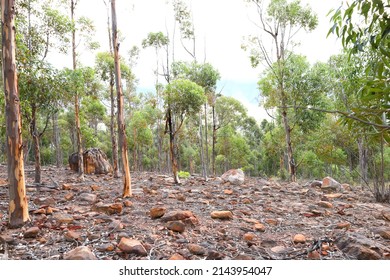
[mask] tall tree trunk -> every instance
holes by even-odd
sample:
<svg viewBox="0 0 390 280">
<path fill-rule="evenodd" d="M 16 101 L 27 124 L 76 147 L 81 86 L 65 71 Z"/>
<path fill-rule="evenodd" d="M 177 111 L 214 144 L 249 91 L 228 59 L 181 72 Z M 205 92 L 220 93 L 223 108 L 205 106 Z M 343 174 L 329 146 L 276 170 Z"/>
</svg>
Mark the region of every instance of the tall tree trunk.
<svg viewBox="0 0 390 280">
<path fill-rule="evenodd" d="M 122 160 L 123 179 L 124 183 L 123 188 L 123 197 L 128 197 L 132 196 L 130 170 L 129 165 L 127 143 L 126 132 L 125 128 L 124 115 L 124 99 L 121 82 L 121 73 L 119 57 L 119 48 L 117 26 L 116 9 L 116 5 L 115 0 L 111 0 L 112 24 L 112 35 L 114 55 L 115 69 L 115 77 L 117 94 L 118 112 L 118 118 L 119 144 L 121 148 Z"/>
<path fill-rule="evenodd" d="M 361 179 L 361 184 L 366 185 L 368 182 L 368 151 L 366 147 L 364 142 L 364 138 L 360 137 L 359 137 L 357 142 L 358 146 L 359 156 L 359 168 Z"/>
<path fill-rule="evenodd" d="M 61 167 L 63 163 L 63 157 L 61 148 L 60 143 L 60 134 L 58 126 L 58 112 L 55 112 L 53 115 L 52 119 L 53 123 L 53 140 L 56 152 L 56 165 L 57 167 Z"/>
<path fill-rule="evenodd" d="M 119 178 L 120 174 L 118 160 L 118 152 L 117 135 L 115 117 L 116 119 L 115 108 L 115 104 L 114 87 L 115 83 L 114 78 L 114 72 L 110 67 L 110 78 L 109 82 L 110 90 L 111 114 L 110 112 L 110 129 L 112 148 L 112 154 L 113 172 L 114 178 Z M 110 25 L 109 5 L 105 5 L 107 6 L 107 27 L 110 53 L 113 57 L 113 52 L 112 39 Z"/>
<path fill-rule="evenodd" d="M 7 147 L 7 161 L 8 173 L 9 195 L 9 223 L 10 227 L 20 227 L 30 220 L 29 215 L 25 184 L 24 169 L 22 131 L 20 105 L 16 67 L 16 58 L 15 51 L 16 47 L 15 32 L 15 0 L 1 0 L 2 20 L 2 52 L 3 74 L 5 100 L 5 104 Z"/>
<path fill-rule="evenodd" d="M 280 88 L 282 95 L 282 101 L 281 99 L 282 106 L 282 119 L 285 132 L 285 138 L 287 151 L 288 165 L 289 173 L 291 182 L 295 182 L 296 180 L 296 166 L 294 157 L 293 153 L 293 149 L 291 139 L 291 128 L 290 126 L 287 112 L 286 99 L 283 83 L 282 85 L 281 83 Z"/>
<path fill-rule="evenodd" d="M 168 108 L 167 117 L 167 122 L 168 126 L 169 136 L 170 144 L 169 142 L 170 152 L 170 156 L 174 181 L 176 184 L 180 184 L 180 181 L 178 175 L 178 167 L 176 154 L 175 143 L 175 134 L 173 126 L 172 115 L 171 108 Z"/>
<path fill-rule="evenodd" d="M 74 97 L 75 119 L 75 123 L 76 135 L 78 154 L 78 162 L 79 174 L 79 178 L 83 180 L 84 178 L 83 152 L 81 136 L 80 118 L 79 113 L 79 93 L 77 91 L 74 93 Z M 72 54 L 73 70 L 76 70 L 77 66 L 76 59 L 76 50 L 75 33 L 75 29 L 73 29 L 72 32 Z M 74 24 L 74 20 L 75 4 L 75 0 L 71 0 L 71 19 Z"/>
<path fill-rule="evenodd" d="M 201 112 L 199 112 L 199 134 L 200 152 L 201 161 L 202 171 L 202 176 L 206 179 L 207 179 L 207 175 L 205 159 L 203 141 L 203 134 L 202 119 Z"/>
<path fill-rule="evenodd" d="M 212 169 L 213 175 L 215 178 L 216 174 L 216 169 L 215 165 L 216 157 L 216 150 L 217 132 L 217 123 L 215 107 L 215 100 L 214 103 L 212 107 L 213 125 L 213 133 L 212 138 L 213 136 L 212 143 Z"/>
<path fill-rule="evenodd" d="M 37 109 L 35 104 L 32 104 L 32 106 L 31 111 L 32 109 L 31 115 L 32 117 L 30 125 L 30 131 L 33 141 L 34 149 L 35 169 L 35 177 L 34 182 L 40 184 L 41 182 L 41 167 L 40 146 L 40 139 L 36 123 L 36 113 Z"/>
<path fill-rule="evenodd" d="M 206 177 L 208 176 L 209 170 L 209 158 L 208 141 L 208 129 L 207 112 L 207 101 L 204 105 L 205 115 L 204 114 L 205 126 L 205 161 Z"/>
</svg>

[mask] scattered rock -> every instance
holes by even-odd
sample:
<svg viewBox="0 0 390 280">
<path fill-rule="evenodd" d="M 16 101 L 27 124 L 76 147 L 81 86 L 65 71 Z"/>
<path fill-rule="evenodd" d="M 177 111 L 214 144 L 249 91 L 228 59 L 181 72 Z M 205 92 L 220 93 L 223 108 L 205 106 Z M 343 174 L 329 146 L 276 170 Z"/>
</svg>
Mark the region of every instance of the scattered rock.
<svg viewBox="0 0 390 280">
<path fill-rule="evenodd" d="M 170 212 L 165 215 L 164 216 L 162 219 L 163 222 L 179 220 L 183 220 L 188 219 L 195 216 L 193 214 L 191 211 L 173 211 L 175 212 Z"/>
<path fill-rule="evenodd" d="M 75 195 L 73 194 L 75 193 L 68 193 L 63 197 L 68 201 L 69 201 L 73 199 Z"/>
<path fill-rule="evenodd" d="M 319 206 L 325 208 L 333 208 L 333 204 L 329 202 L 325 201 L 320 201 L 316 204 Z"/>
<path fill-rule="evenodd" d="M 383 218 L 388 221 L 390 221 L 390 211 L 382 210 L 381 215 L 382 213 Z"/>
<path fill-rule="evenodd" d="M 320 187 L 322 186 L 322 181 L 315 180 L 311 182 L 310 181 L 309 185 L 311 188 Z"/>
<path fill-rule="evenodd" d="M 172 255 L 169 259 L 170 260 L 187 260 L 180 254 L 176 253 Z"/>
<path fill-rule="evenodd" d="M 246 232 L 243 236 L 244 241 L 249 242 L 247 243 L 251 243 L 254 242 L 257 238 L 256 234 L 249 232 L 247 234 Z"/>
<path fill-rule="evenodd" d="M 295 244 L 299 244 L 299 243 L 303 244 L 306 243 L 306 237 L 302 234 L 296 234 L 293 239 L 293 241 Z"/>
<path fill-rule="evenodd" d="M 348 230 L 351 226 L 352 225 L 348 222 L 339 222 L 341 223 L 337 223 L 336 228 L 337 229 L 346 229 Z"/>
<path fill-rule="evenodd" d="M 206 259 L 207 260 L 223 260 L 225 257 L 226 256 L 222 253 L 216 251 L 210 250 L 212 251 L 209 251 L 207 256 Z"/>
<path fill-rule="evenodd" d="M 41 197 L 34 199 L 34 203 L 37 205 L 41 206 L 42 205 L 51 206 L 55 206 L 56 202 L 55 202 L 54 198 L 50 197 Z"/>
<path fill-rule="evenodd" d="M 340 192 L 341 188 L 341 184 L 334 179 L 330 177 L 325 177 L 322 182 L 321 189 L 322 190 L 325 192 L 329 193 L 334 192 Z"/>
<path fill-rule="evenodd" d="M 115 250 L 115 245 L 111 243 L 107 243 L 105 244 L 99 245 L 97 248 L 98 251 L 103 252 L 111 252 Z"/>
<path fill-rule="evenodd" d="M 390 228 L 378 228 L 380 229 L 376 229 L 375 228 L 374 233 L 379 235 L 383 238 L 389 240 L 390 240 Z"/>
<path fill-rule="evenodd" d="M 326 197 L 328 199 L 335 199 L 340 198 L 344 195 L 341 193 L 332 193 L 330 194 L 325 194 L 324 197 Z"/>
<path fill-rule="evenodd" d="M 145 248 L 138 240 L 132 239 L 127 238 L 123 237 L 118 245 L 118 247 L 122 252 L 127 253 L 131 253 L 140 256 L 147 256 L 147 252 Z"/>
<path fill-rule="evenodd" d="M 195 244 L 189 244 L 188 246 L 188 250 L 189 250 L 191 254 L 196 255 L 205 255 L 207 252 L 207 250 L 203 247 L 199 245 Z"/>
<path fill-rule="evenodd" d="M 80 201 L 88 202 L 89 203 L 93 203 L 97 200 L 97 196 L 96 194 L 86 193 L 81 193 L 79 196 Z"/>
<path fill-rule="evenodd" d="M 133 206 L 133 202 L 128 200 L 125 200 L 127 201 L 123 201 L 125 202 L 123 203 L 125 207 L 132 207 Z"/>
<path fill-rule="evenodd" d="M 231 169 L 223 174 L 221 177 L 221 179 L 225 182 L 229 182 L 233 185 L 241 185 L 243 184 L 245 180 L 245 176 L 243 171 L 240 169 Z"/>
<path fill-rule="evenodd" d="M 85 246 L 80 246 L 64 254 L 64 260 L 95 260 L 97 259 L 93 252 L 87 247 Z"/>
<path fill-rule="evenodd" d="M 73 216 L 70 215 L 66 213 L 58 212 L 59 213 L 54 213 L 53 216 L 56 221 L 60 223 L 70 223 L 74 221 L 74 220 Z"/>
<path fill-rule="evenodd" d="M 233 259 L 236 260 L 253 260 L 255 259 L 251 256 L 243 254 L 241 254 L 237 256 Z"/>
<path fill-rule="evenodd" d="M 319 252 L 315 250 L 316 251 L 310 251 L 307 256 L 307 259 L 310 260 L 320 260 L 321 258 L 321 256 Z"/>
<path fill-rule="evenodd" d="M 233 194 L 233 190 L 229 189 L 225 189 L 227 190 L 224 190 L 224 194 L 228 195 L 232 195 Z"/>
<path fill-rule="evenodd" d="M 27 229 L 25 233 L 24 232 L 24 237 L 27 238 L 36 238 L 38 235 L 40 231 L 41 230 L 37 227 L 32 227 L 28 229 Z"/>
<path fill-rule="evenodd" d="M 388 248 L 364 236 L 357 233 L 348 233 L 344 234 L 339 234 L 335 240 L 335 243 L 339 249 L 351 259 L 364 260 L 375 260 L 384 258 L 384 253 L 388 252 Z"/>
<path fill-rule="evenodd" d="M 121 203 L 105 204 L 101 202 L 99 202 L 92 207 L 92 210 L 97 212 L 104 213 L 108 215 L 121 214 L 123 210 L 123 206 Z"/>
<path fill-rule="evenodd" d="M 259 223 L 255 223 L 254 226 L 254 228 L 256 231 L 265 232 L 266 228 L 264 224 Z"/>
<path fill-rule="evenodd" d="M 276 226 L 280 223 L 279 222 L 278 220 L 269 218 L 270 219 L 265 219 L 265 222 L 270 225 L 275 226 Z"/>
<path fill-rule="evenodd" d="M 213 211 L 211 214 L 211 218 L 216 219 L 233 219 L 233 215 L 231 211 Z"/>
<path fill-rule="evenodd" d="M 167 228 L 175 232 L 179 232 L 181 233 L 185 231 L 185 224 L 183 222 L 179 221 L 170 221 L 169 223 L 168 221 Z"/>
<path fill-rule="evenodd" d="M 70 230 L 68 231 L 64 234 L 65 241 L 66 240 L 71 242 L 74 241 L 82 241 L 82 237 L 80 232 L 77 232 Z"/>
<path fill-rule="evenodd" d="M 150 217 L 153 219 L 157 219 L 163 217 L 166 212 L 166 208 L 164 207 L 155 207 L 150 210 Z"/>
</svg>

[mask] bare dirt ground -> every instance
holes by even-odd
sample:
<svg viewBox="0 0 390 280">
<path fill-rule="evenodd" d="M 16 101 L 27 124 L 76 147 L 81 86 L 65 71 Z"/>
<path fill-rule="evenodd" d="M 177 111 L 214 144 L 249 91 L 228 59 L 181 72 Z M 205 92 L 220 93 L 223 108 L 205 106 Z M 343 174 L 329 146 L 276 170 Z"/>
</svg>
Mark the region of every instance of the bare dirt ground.
<svg viewBox="0 0 390 280">
<path fill-rule="evenodd" d="M 152 173 L 132 173 L 133 198 L 121 199 L 122 179 L 115 179 L 110 175 L 87 175 L 81 183 L 74 172 L 66 168 L 45 167 L 43 173 L 43 185 L 33 186 L 33 166 L 26 167 L 28 200 L 31 221 L 19 229 L 8 229 L 8 192 L 6 166 L 2 165 L 0 169 L 0 259 L 37 259 L 42 260 L 67 258 L 72 250 L 78 247 L 84 248 L 96 259 L 114 260 L 121 259 L 190 259 L 330 259 L 334 260 L 355 259 L 390 259 L 390 205 L 376 203 L 371 193 L 359 187 L 344 185 L 340 191 L 325 193 L 321 187 L 304 184 L 279 182 L 270 179 L 256 178 L 247 178 L 242 186 L 229 185 L 218 178 L 205 181 L 202 177 L 191 177 L 176 186 L 169 176 Z"/>
</svg>

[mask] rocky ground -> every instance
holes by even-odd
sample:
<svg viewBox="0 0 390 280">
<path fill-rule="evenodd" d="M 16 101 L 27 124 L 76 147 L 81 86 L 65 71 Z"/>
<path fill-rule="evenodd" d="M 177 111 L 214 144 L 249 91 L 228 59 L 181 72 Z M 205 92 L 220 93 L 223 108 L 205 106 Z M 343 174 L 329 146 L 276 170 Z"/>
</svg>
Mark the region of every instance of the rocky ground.
<svg viewBox="0 0 390 280">
<path fill-rule="evenodd" d="M 32 220 L 21 229 L 9 229 L 7 225 L 8 213 L 8 193 L 6 168 L 3 164 L 0 168 L 0 259 L 37 259 L 41 260 L 66 259 L 150 259 L 154 260 L 177 259 L 268 259 L 330 259 L 334 260 L 353 259 L 390 259 L 390 205 L 376 203 L 371 193 L 361 188 L 344 184 L 328 189 L 318 181 L 311 184 L 285 183 L 263 178 L 246 178 L 244 184 L 237 186 L 217 178 L 206 181 L 198 176 L 183 181 L 181 185 L 175 185 L 169 176 L 147 173 L 132 173 L 133 198 L 121 199 L 122 186 L 121 179 L 115 179 L 110 175 L 87 175 L 81 183 L 74 172 L 66 168 L 45 167 L 43 174 L 44 185 L 33 186 L 33 167 L 26 167 L 30 216 Z"/>
</svg>

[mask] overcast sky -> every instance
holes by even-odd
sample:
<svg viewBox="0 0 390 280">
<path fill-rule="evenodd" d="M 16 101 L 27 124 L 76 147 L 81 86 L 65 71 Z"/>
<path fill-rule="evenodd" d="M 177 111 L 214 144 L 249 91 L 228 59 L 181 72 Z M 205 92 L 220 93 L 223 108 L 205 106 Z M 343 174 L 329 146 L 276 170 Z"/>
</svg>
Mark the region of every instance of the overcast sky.
<svg viewBox="0 0 390 280">
<path fill-rule="evenodd" d="M 235 97 L 244 103 L 251 115 L 255 116 L 258 121 L 265 117 L 264 111 L 257 106 L 258 92 L 256 85 L 262 70 L 251 68 L 247 54 L 241 48 L 244 36 L 254 35 L 257 29 L 251 21 L 253 17 L 253 9 L 246 5 L 244 0 L 192 0 L 191 6 L 193 14 L 197 39 L 197 58 L 199 62 L 205 59 L 221 72 L 221 80 L 218 85 L 218 90 L 223 89 L 223 94 Z M 117 0 L 118 19 L 118 27 L 125 39 L 121 44 L 120 53 L 125 56 L 132 45 L 140 46 L 142 41 L 149 32 L 168 31 L 172 32 L 172 5 L 165 0 Z M 330 27 L 329 18 L 325 15 L 332 9 L 340 6 L 342 0 L 301 0 L 301 3 L 310 5 L 319 17 L 319 27 L 313 32 L 307 35 L 303 30 L 299 37 L 300 45 L 295 51 L 306 55 L 311 62 L 326 61 L 330 55 L 339 52 L 340 44 L 334 37 L 325 38 Z M 108 50 L 107 27 L 107 12 L 102 0 L 81 0 L 77 12 L 94 20 L 97 30 L 96 37 L 101 45 L 101 50 Z M 139 80 L 138 89 L 142 91 L 148 90 L 152 91 L 154 82 L 155 57 L 154 50 L 141 50 L 138 63 L 134 71 L 136 76 Z M 190 60 L 191 58 L 183 52 L 180 44 L 176 44 L 176 60 Z M 92 64 L 94 55 L 83 53 L 81 57 L 84 64 Z"/>
</svg>

